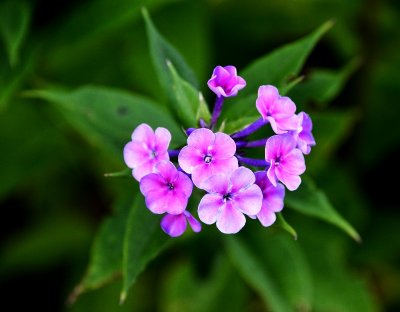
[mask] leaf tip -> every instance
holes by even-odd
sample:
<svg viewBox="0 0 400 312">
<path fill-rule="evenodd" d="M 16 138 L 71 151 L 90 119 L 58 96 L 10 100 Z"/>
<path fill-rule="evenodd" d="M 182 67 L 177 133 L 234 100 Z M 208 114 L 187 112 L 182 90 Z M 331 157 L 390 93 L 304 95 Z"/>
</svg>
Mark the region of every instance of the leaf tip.
<svg viewBox="0 0 400 312">
<path fill-rule="evenodd" d="M 125 290 L 123 291 L 122 291 L 120 295 L 119 304 L 121 305 L 125 302 L 127 295 Z"/>
</svg>

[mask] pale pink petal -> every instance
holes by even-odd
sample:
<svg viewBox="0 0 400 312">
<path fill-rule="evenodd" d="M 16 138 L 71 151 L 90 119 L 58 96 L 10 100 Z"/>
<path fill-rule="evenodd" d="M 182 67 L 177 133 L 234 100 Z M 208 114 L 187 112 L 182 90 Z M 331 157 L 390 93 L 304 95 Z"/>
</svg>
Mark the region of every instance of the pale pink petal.
<svg viewBox="0 0 400 312">
<path fill-rule="evenodd" d="M 271 160 L 271 162 L 270 166 L 267 171 L 267 176 L 272 185 L 276 186 L 277 185 L 277 181 L 275 172 L 276 168 L 274 160 Z"/>
<path fill-rule="evenodd" d="M 145 198 L 146 205 L 151 212 L 155 214 L 161 214 L 165 213 L 168 205 L 168 202 L 167 195 L 169 191 L 168 188 L 158 188 L 160 189 L 153 190 L 148 192 Z"/>
<path fill-rule="evenodd" d="M 158 153 L 168 150 L 169 145 L 171 140 L 171 136 L 170 132 L 166 128 L 160 127 L 159 127 L 155 130 L 155 134 L 156 148 Z"/>
<path fill-rule="evenodd" d="M 176 215 L 166 214 L 161 221 L 161 227 L 163 231 L 167 234 L 172 237 L 176 237 L 180 236 L 185 232 L 187 225 L 186 219 L 184 215 L 185 214 L 182 214 Z"/>
<path fill-rule="evenodd" d="M 257 217 L 263 226 L 266 227 L 271 226 L 276 220 L 276 216 L 274 212 L 269 209 L 268 208 L 264 203 L 262 207 L 262 208 L 258 214 L 257 213 Z"/>
<path fill-rule="evenodd" d="M 296 110 L 296 106 L 292 100 L 288 97 L 278 97 L 275 102 L 272 111 L 271 110 L 272 115 L 280 114 L 284 115 L 288 117 L 294 116 Z"/>
<path fill-rule="evenodd" d="M 221 210 L 225 205 L 221 195 L 215 194 L 208 194 L 204 195 L 199 204 L 198 210 L 198 214 L 201 221 L 207 224 L 211 224 L 215 223 L 219 214 Z"/>
<path fill-rule="evenodd" d="M 150 159 L 148 150 L 144 144 L 136 141 L 131 141 L 125 145 L 123 153 L 124 157 L 124 160 L 126 164 L 129 168 L 133 168 Z"/>
<path fill-rule="evenodd" d="M 217 219 L 216 225 L 219 230 L 223 233 L 228 234 L 233 234 L 238 232 L 242 229 L 246 222 L 246 220 L 243 214 L 232 206 L 229 201 L 228 201 L 221 211 Z"/>
<path fill-rule="evenodd" d="M 162 189 L 166 187 L 164 178 L 158 174 L 154 173 L 150 173 L 142 178 L 140 181 L 140 190 L 143 195 L 146 196 L 150 191 Z"/>
<path fill-rule="evenodd" d="M 148 144 L 152 142 L 154 142 L 155 138 L 154 132 L 152 128 L 148 125 L 143 123 L 144 124 L 140 124 L 133 132 L 131 137 L 133 141 L 137 141 L 142 142 L 146 144 Z"/>
<path fill-rule="evenodd" d="M 296 190 L 299 186 L 301 183 L 301 178 L 297 175 L 293 175 L 283 170 L 281 169 L 283 168 L 278 167 L 276 170 L 276 174 L 279 180 L 284 184 L 285 184 L 287 188 L 291 191 Z"/>
<path fill-rule="evenodd" d="M 193 184 L 191 179 L 185 174 L 181 172 L 178 172 L 178 176 L 176 180 L 173 183 L 176 190 L 179 190 L 180 193 L 188 198 L 189 198 L 192 192 L 193 188 Z"/>
<path fill-rule="evenodd" d="M 222 173 L 228 175 L 229 175 L 235 170 L 238 168 L 238 162 L 237 158 L 233 156 L 233 157 L 226 159 L 221 160 L 219 159 L 213 159 L 212 164 L 213 169 L 213 173 L 216 174 Z"/>
<path fill-rule="evenodd" d="M 229 189 L 230 185 L 229 179 L 226 175 L 222 174 L 216 174 L 211 176 L 202 183 L 201 188 L 205 190 L 209 193 L 214 193 L 222 195 L 222 196 L 226 194 L 231 190 Z"/>
<path fill-rule="evenodd" d="M 145 176 L 149 174 L 154 172 L 154 168 L 155 162 L 152 160 L 150 160 L 146 162 L 141 164 L 137 167 L 132 170 L 133 177 L 138 181 L 139 181 Z"/>
<path fill-rule="evenodd" d="M 263 191 L 263 205 L 267 205 L 265 206 L 270 210 L 274 212 L 278 212 L 282 210 L 284 206 L 284 202 L 285 190 L 284 186 L 280 183 L 277 183 L 277 185 L 275 188 L 272 184 L 266 187 Z"/>
<path fill-rule="evenodd" d="M 289 173 L 299 175 L 305 172 L 306 169 L 304 156 L 303 156 L 302 152 L 298 149 L 292 149 L 291 151 L 282 157 L 280 163 L 280 167 L 285 171 Z"/>
<path fill-rule="evenodd" d="M 298 118 L 295 114 L 290 117 L 278 115 L 277 115 L 275 116 L 274 116 L 277 128 L 279 132 L 275 132 L 279 134 L 285 133 L 290 130 L 298 130 L 301 126 Z"/>
<path fill-rule="evenodd" d="M 189 224 L 194 232 L 200 232 L 202 227 L 200 222 L 192 216 L 192 214 L 186 210 L 185 209 L 184 214 L 186 217 Z"/>
<path fill-rule="evenodd" d="M 178 156 L 178 161 L 179 165 L 186 173 L 191 174 L 194 168 L 197 166 L 204 164 L 204 157 L 202 153 L 197 149 L 191 146 L 187 146 L 183 147 Z"/>
<path fill-rule="evenodd" d="M 193 131 L 189 136 L 187 140 L 187 141 L 188 146 L 190 146 L 194 147 L 199 150 L 202 154 L 206 155 L 208 151 L 208 147 L 213 145 L 215 140 L 215 134 L 210 130 L 205 128 L 201 128 Z"/>
<path fill-rule="evenodd" d="M 158 172 L 164 179 L 166 183 L 171 183 L 175 181 L 178 176 L 178 172 L 176 168 L 172 162 L 168 161 L 163 161 L 156 163 L 155 168 L 156 172 Z"/>
<path fill-rule="evenodd" d="M 260 86 L 258 90 L 258 97 L 256 101 L 256 107 L 259 112 L 264 119 L 266 119 L 274 105 L 274 103 L 279 96 L 279 93 L 277 88 L 271 85 L 263 85 L 265 86 Z"/>
<path fill-rule="evenodd" d="M 231 192 L 234 193 L 242 189 L 246 189 L 247 188 L 255 182 L 255 176 L 253 172 L 249 169 L 245 167 L 240 167 L 231 173 L 230 179 L 232 187 Z"/>
<path fill-rule="evenodd" d="M 215 158 L 222 159 L 226 159 L 231 157 L 235 154 L 236 150 L 236 145 L 233 139 L 228 135 L 224 133 L 218 132 L 215 135 L 215 141 L 213 146 L 212 149 L 211 155 Z"/>
<path fill-rule="evenodd" d="M 202 187 L 203 182 L 216 173 L 214 170 L 214 166 L 211 164 L 207 164 L 203 164 L 198 166 L 193 169 L 191 177 L 193 182 L 196 187 L 203 189 L 203 185 Z"/>
<path fill-rule="evenodd" d="M 262 205 L 263 195 L 261 190 L 258 185 L 253 184 L 245 190 L 235 193 L 232 202 L 233 207 L 242 212 L 248 215 L 256 215 L 260 210 Z"/>
<path fill-rule="evenodd" d="M 181 193 L 180 190 L 174 189 L 175 190 L 170 190 L 165 196 L 165 211 L 170 214 L 174 214 L 175 215 L 183 213 L 187 206 L 188 201 L 188 197 Z"/>
</svg>

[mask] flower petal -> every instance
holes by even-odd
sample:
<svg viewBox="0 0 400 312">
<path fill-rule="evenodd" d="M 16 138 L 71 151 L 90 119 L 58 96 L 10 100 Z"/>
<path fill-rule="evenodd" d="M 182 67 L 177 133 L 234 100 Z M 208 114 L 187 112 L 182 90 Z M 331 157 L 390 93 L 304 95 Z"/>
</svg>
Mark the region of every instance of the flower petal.
<svg viewBox="0 0 400 312">
<path fill-rule="evenodd" d="M 178 156 L 178 161 L 179 165 L 186 173 L 191 174 L 194 168 L 197 166 L 204 164 L 204 158 L 203 154 L 199 150 L 194 147 L 190 146 L 186 146 L 184 147 L 183 147 Z"/>
<path fill-rule="evenodd" d="M 152 128 L 148 125 L 143 123 L 144 124 L 140 124 L 133 132 L 131 137 L 133 141 L 138 141 L 147 144 L 154 142 L 155 138 L 154 132 Z"/>
<path fill-rule="evenodd" d="M 278 212 L 282 210 L 284 206 L 284 202 L 285 190 L 284 186 L 280 183 L 277 183 L 277 186 L 275 187 L 271 184 L 264 189 L 263 192 L 263 205 L 267 205 L 268 209 L 274 212 Z"/>
<path fill-rule="evenodd" d="M 148 161 L 141 164 L 140 165 L 140 166 L 134 168 L 132 172 L 134 178 L 138 181 L 139 181 L 145 176 L 151 173 L 154 173 L 154 169 L 155 161 L 153 160 L 148 160 Z"/>
<path fill-rule="evenodd" d="M 239 167 L 239 168 L 233 171 L 230 177 L 230 181 L 232 186 L 231 192 L 234 193 L 238 192 L 239 190 L 248 188 L 251 185 L 255 183 L 255 176 L 253 172 L 249 169 L 245 167 Z"/>
<path fill-rule="evenodd" d="M 157 150 L 158 153 L 167 151 L 171 140 L 171 133 L 167 129 L 162 127 L 158 127 L 155 131 L 156 150 Z"/>
<path fill-rule="evenodd" d="M 306 169 L 304 156 L 303 156 L 302 152 L 298 149 L 293 149 L 288 153 L 281 158 L 280 167 L 285 171 L 292 174 L 299 175 L 305 172 Z"/>
<path fill-rule="evenodd" d="M 130 141 L 125 145 L 123 153 L 124 157 L 124 160 L 126 164 L 129 168 L 134 168 L 142 163 L 146 162 L 149 158 L 149 153 L 147 149 L 144 145 L 144 144 L 137 141 Z"/>
<path fill-rule="evenodd" d="M 225 204 L 223 200 L 222 201 L 222 196 L 217 194 L 206 194 L 201 200 L 199 204 L 198 210 L 198 214 L 201 221 L 207 224 L 212 224 L 216 222 L 217 218 Z"/>
<path fill-rule="evenodd" d="M 257 213 L 257 217 L 263 226 L 266 227 L 270 226 L 276 221 L 276 217 L 275 213 L 271 210 L 264 204 L 263 204 L 262 208 L 258 214 Z"/>
<path fill-rule="evenodd" d="M 226 134 L 221 132 L 217 132 L 215 135 L 215 141 L 213 145 L 211 155 L 212 153 L 213 158 L 220 159 L 226 159 L 231 157 L 235 154 L 236 150 L 236 145 L 234 141 L 230 136 Z"/>
<path fill-rule="evenodd" d="M 256 215 L 260 210 L 262 205 L 263 195 L 261 190 L 259 186 L 255 184 L 253 184 L 245 190 L 235 193 L 232 202 L 233 207 L 245 214 L 250 215 Z"/>
<path fill-rule="evenodd" d="M 202 183 L 201 188 L 212 194 L 219 194 L 222 196 L 228 193 L 230 190 L 229 191 L 230 184 L 229 180 L 227 176 L 223 174 L 216 174 L 211 176 Z"/>
<path fill-rule="evenodd" d="M 297 189 L 301 183 L 301 178 L 297 175 L 293 175 L 281 169 L 283 168 L 277 168 L 276 170 L 276 174 L 279 180 L 291 191 L 293 191 Z"/>
<path fill-rule="evenodd" d="M 161 227 L 163 231 L 167 234 L 172 237 L 176 237 L 180 236 L 185 232 L 187 225 L 186 219 L 184 213 L 177 215 L 166 214 L 161 221 Z"/>
<path fill-rule="evenodd" d="M 185 174 L 181 172 L 178 172 L 178 176 L 176 180 L 174 182 L 174 186 L 176 190 L 186 197 L 189 198 L 192 192 L 193 188 L 193 184 L 191 179 Z"/>
<path fill-rule="evenodd" d="M 277 88 L 271 85 L 264 85 L 259 87 L 258 92 L 258 97 L 256 101 L 256 107 L 259 112 L 264 119 L 266 119 L 274 105 L 274 103 L 279 96 L 279 92 Z"/>
<path fill-rule="evenodd" d="M 186 217 L 189 224 L 194 232 L 200 232 L 202 227 L 201 228 L 201 223 L 196 219 L 193 217 L 191 213 L 186 210 L 185 209 L 184 214 Z"/>
<path fill-rule="evenodd" d="M 178 171 L 172 162 L 168 161 L 162 161 L 155 164 L 155 168 L 158 173 L 163 177 L 166 183 L 172 183 L 177 179 L 178 175 Z"/>
<path fill-rule="evenodd" d="M 216 225 L 219 230 L 223 233 L 228 234 L 233 234 L 238 232 L 242 229 L 246 222 L 246 220 L 244 216 L 241 212 L 234 208 L 232 204 L 228 201 L 221 211 L 217 219 Z"/>
<path fill-rule="evenodd" d="M 187 140 L 188 147 L 189 146 L 195 147 L 198 150 L 205 155 L 207 154 L 209 146 L 213 146 L 215 139 L 215 134 L 210 130 L 205 128 L 201 128 L 193 131 L 189 136 Z"/>
<path fill-rule="evenodd" d="M 162 189 L 166 187 L 165 182 L 165 181 L 161 175 L 154 173 L 150 173 L 142 178 L 140 181 L 140 190 L 143 195 L 146 196 L 149 192 Z"/>
</svg>

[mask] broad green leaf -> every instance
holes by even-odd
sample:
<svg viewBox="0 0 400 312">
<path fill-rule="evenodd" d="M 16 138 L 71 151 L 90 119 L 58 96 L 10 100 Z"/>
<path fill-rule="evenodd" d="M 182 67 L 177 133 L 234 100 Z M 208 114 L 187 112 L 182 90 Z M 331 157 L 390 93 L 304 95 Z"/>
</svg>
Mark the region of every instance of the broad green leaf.
<svg viewBox="0 0 400 312">
<path fill-rule="evenodd" d="M 43 99 L 58 105 L 69 121 L 74 126 L 86 137 L 101 148 L 109 149 L 117 156 L 121 158 L 124 145 L 128 142 L 131 134 L 135 128 L 142 123 L 146 123 L 155 128 L 159 126 L 165 127 L 172 133 L 172 143 L 178 145 L 184 142 L 183 132 L 169 115 L 154 102 L 146 97 L 135 95 L 125 91 L 103 87 L 93 86 L 86 86 L 70 92 L 54 90 L 38 90 L 30 91 L 27 95 Z"/>
<path fill-rule="evenodd" d="M 124 241 L 123 254 L 123 286 L 120 297 L 120 302 L 122 302 L 126 299 L 129 290 L 136 280 L 138 276 L 145 268 L 148 263 L 153 259 L 166 247 L 168 240 L 168 236 L 164 233 L 160 227 L 160 218 L 150 212 L 147 208 L 143 198 L 140 194 L 136 197 L 134 205 L 131 210 L 128 218 Z"/>
<path fill-rule="evenodd" d="M 259 59 L 256 60 L 239 73 L 246 81 L 247 85 L 241 92 L 243 95 L 247 95 L 251 93 L 256 93 L 258 88 L 260 85 L 271 84 L 277 86 L 279 89 L 288 84 L 291 77 L 296 77 L 300 71 L 306 59 L 318 41 L 333 25 L 332 21 L 328 21 L 313 32 L 307 36 L 293 43 L 284 46 Z"/>
<path fill-rule="evenodd" d="M 311 101 L 315 102 L 321 107 L 325 107 L 331 100 L 335 98 L 342 89 L 344 85 L 349 78 L 360 66 L 360 59 L 354 59 L 337 71 L 325 69 L 319 69 L 312 71 L 310 75 L 301 83 L 291 90 L 289 96 L 295 101 L 298 106 L 303 107 L 307 103 Z"/>
<path fill-rule="evenodd" d="M 123 195 L 115 202 L 114 207 L 115 215 L 105 220 L 98 231 L 92 249 L 88 269 L 81 283 L 75 289 L 69 299 L 72 303 L 80 294 L 89 290 L 97 289 L 121 274 L 122 270 L 123 243 L 128 216 L 133 202 L 132 196 L 127 195 Z"/>
<path fill-rule="evenodd" d="M 359 112 L 355 110 L 347 110 L 345 111 L 334 111 L 319 113 L 310 113 L 313 123 L 313 132 L 317 145 L 312 148 L 312 152 L 307 157 L 306 161 L 311 173 L 318 172 L 323 165 L 329 160 L 340 145 L 351 133 L 353 128 L 360 116 Z"/>
<path fill-rule="evenodd" d="M 2 35 L 8 54 L 10 64 L 14 67 L 18 63 L 19 59 L 19 52 L 23 43 L 23 41 L 27 33 L 31 14 L 31 9 L 29 4 L 26 1 L 10 0 L 0 4 L 0 34 Z"/>
<path fill-rule="evenodd" d="M 302 183 L 296 191 L 286 193 L 285 202 L 288 207 L 310 216 L 318 218 L 337 226 L 358 242 L 360 242 L 361 238 L 354 228 L 336 211 L 329 201 L 324 192 L 318 189 L 310 178 L 302 177 Z"/>
<path fill-rule="evenodd" d="M 184 306 L 185 312 L 218 312 L 222 311 L 239 312 L 244 311 L 246 304 L 245 300 L 247 293 L 246 286 L 236 273 L 231 263 L 224 256 L 220 256 L 212 260 L 212 268 L 205 278 L 200 278 L 194 267 L 193 262 L 189 260 L 173 263 L 166 271 L 165 278 L 162 278 L 162 288 L 160 299 L 160 311 L 165 312 L 172 312 L 177 311 L 177 307 Z"/>
<path fill-rule="evenodd" d="M 250 116 L 257 114 L 255 105 L 259 86 L 269 84 L 276 86 L 283 95 L 301 81 L 302 77 L 292 78 L 298 75 L 308 56 L 321 37 L 332 27 L 333 23 L 329 21 L 307 36 L 293 43 L 289 44 L 277 49 L 255 61 L 239 73 L 246 81 L 246 88 L 240 91 L 239 96 L 231 101 L 230 105 L 225 105 L 226 115 L 223 116 L 228 119 L 235 119 L 239 117 Z"/>
<path fill-rule="evenodd" d="M 201 118 L 208 122 L 210 118 L 210 113 L 202 95 L 202 94 L 186 81 L 181 78 L 170 61 L 167 61 L 168 68 L 172 77 L 175 100 L 176 105 L 173 105 L 171 108 L 181 121 L 186 127 L 193 127 L 197 126 L 197 121 Z"/>
<path fill-rule="evenodd" d="M 251 251 L 237 235 L 236 237 L 226 237 L 225 244 L 226 250 L 230 259 L 241 275 L 243 279 L 249 283 L 260 295 L 267 307 L 276 312 L 287 311 L 293 311 L 287 300 L 272 279 L 272 276 L 267 271 L 263 262 L 260 261 L 258 256 L 251 252 Z"/>
<path fill-rule="evenodd" d="M 167 64 L 168 60 L 172 63 L 181 77 L 196 88 L 198 88 L 198 84 L 194 74 L 190 67 L 186 63 L 186 62 L 176 49 L 163 37 L 161 35 L 155 27 L 151 20 L 147 10 L 143 7 L 142 13 L 146 24 L 147 34 L 149 42 L 149 47 L 153 62 L 160 84 L 169 100 L 174 101 L 174 97 L 173 92 L 175 92 L 173 84 L 173 78 Z"/>
</svg>

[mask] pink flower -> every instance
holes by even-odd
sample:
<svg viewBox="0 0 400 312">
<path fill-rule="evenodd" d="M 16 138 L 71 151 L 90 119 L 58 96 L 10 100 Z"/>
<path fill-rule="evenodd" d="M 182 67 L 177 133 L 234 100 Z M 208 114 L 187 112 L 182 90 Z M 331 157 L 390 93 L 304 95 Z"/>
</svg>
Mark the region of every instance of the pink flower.
<svg viewBox="0 0 400 312">
<path fill-rule="evenodd" d="M 133 169 L 132 172 L 133 176 L 136 180 L 140 181 L 142 177 L 154 171 L 155 164 L 164 160 L 169 160 L 168 148 L 171 138 L 170 132 L 166 129 L 161 127 L 157 128 L 155 132 L 153 130 L 148 124 L 140 124 L 134 131 L 132 134 L 132 141 L 131 141 L 125 145 L 123 153 L 125 162 L 127 166 Z"/>
<path fill-rule="evenodd" d="M 182 213 L 177 215 L 167 214 L 164 216 L 161 222 L 161 227 L 163 231 L 167 234 L 172 237 L 177 237 L 182 235 L 185 231 L 187 226 L 187 222 L 188 222 L 193 231 L 197 233 L 201 231 L 201 223 L 197 220 L 186 210 Z"/>
<path fill-rule="evenodd" d="M 203 183 L 203 187 L 208 193 L 201 199 L 198 210 L 199 217 L 201 221 L 207 224 L 212 224 L 216 222 L 216 226 L 222 233 L 231 234 L 236 233 L 242 229 L 246 221 L 244 214 L 251 216 L 259 213 L 262 205 L 262 193 L 259 187 L 255 183 L 255 178 L 254 173 L 249 169 L 244 167 L 240 167 L 228 175 L 220 174 L 212 176 Z"/>
<path fill-rule="evenodd" d="M 223 67 L 218 65 L 214 70 L 212 76 L 207 84 L 212 91 L 219 97 L 227 97 L 236 96 L 239 90 L 243 89 L 246 85 L 245 80 L 241 77 L 237 75 L 237 69 L 233 66 L 227 66 Z"/>
<path fill-rule="evenodd" d="M 290 98 L 280 96 L 277 88 L 271 85 L 265 85 L 259 87 L 258 92 L 258 97 L 256 101 L 256 105 L 257 109 L 261 115 L 264 119 L 269 121 L 273 130 L 277 134 L 281 134 L 285 133 L 290 130 L 297 130 L 299 126 L 299 122 L 298 118 L 295 114 L 296 106 Z"/>
<path fill-rule="evenodd" d="M 276 135 L 272 136 L 267 140 L 265 148 L 265 160 L 271 164 L 267 172 L 268 177 L 273 186 L 277 187 L 277 179 L 281 181 L 288 189 L 292 191 L 297 189 L 301 182 L 300 174 L 304 173 L 305 169 L 306 169 L 304 157 L 301 151 L 296 148 L 296 140 L 289 134 L 285 134 L 281 135 Z"/>
<path fill-rule="evenodd" d="M 312 134 L 312 121 L 308 114 L 304 112 L 300 112 L 298 115 L 300 123 L 301 126 L 299 127 L 297 131 L 292 131 L 291 133 L 297 142 L 297 146 L 303 153 L 304 154 L 309 154 L 311 151 L 311 146 L 315 146 L 316 144 L 315 140 Z"/>
<path fill-rule="evenodd" d="M 143 177 L 140 182 L 140 190 L 145 197 L 146 205 L 150 211 L 156 214 L 160 214 L 167 213 L 175 215 L 183 213 L 186 208 L 188 201 L 193 189 L 193 185 L 189 177 L 183 173 L 178 171 L 170 161 L 163 161 L 155 164 L 155 173 L 151 173 Z"/>
<path fill-rule="evenodd" d="M 283 209 L 284 205 L 285 188 L 280 182 L 275 186 L 272 185 L 267 176 L 265 171 L 258 171 L 260 172 L 255 172 L 256 182 L 255 182 L 260 188 L 263 194 L 262 207 L 258 214 L 253 217 L 257 217 L 263 226 L 267 227 L 271 225 L 275 222 L 276 218 L 275 213 L 279 212 Z"/>
<path fill-rule="evenodd" d="M 178 156 L 178 161 L 181 168 L 187 173 L 192 175 L 193 183 L 198 187 L 200 187 L 202 182 L 211 176 L 218 173 L 228 173 L 238 168 L 238 163 L 237 159 L 234 155 L 236 151 L 236 145 L 234 141 L 229 135 L 220 132 L 214 133 L 210 130 L 205 128 L 201 128 L 193 131 L 189 136 L 187 140 L 187 145 L 180 152 Z"/>
</svg>

